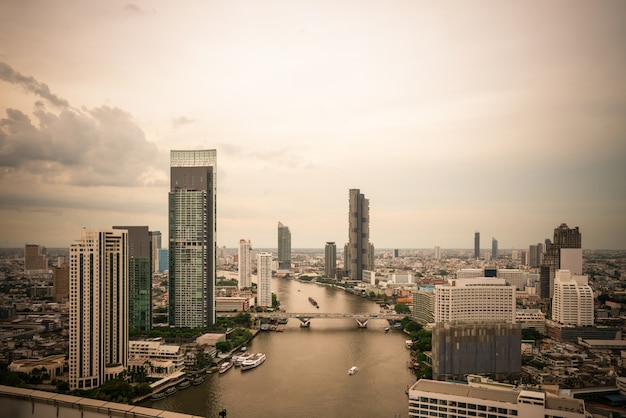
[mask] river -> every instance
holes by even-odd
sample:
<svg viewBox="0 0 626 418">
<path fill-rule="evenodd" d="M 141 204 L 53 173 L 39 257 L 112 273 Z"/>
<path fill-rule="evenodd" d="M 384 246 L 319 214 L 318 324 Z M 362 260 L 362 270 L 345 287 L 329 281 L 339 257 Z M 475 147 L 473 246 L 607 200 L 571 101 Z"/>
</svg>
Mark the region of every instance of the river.
<svg viewBox="0 0 626 418">
<path fill-rule="evenodd" d="M 290 319 L 283 332 L 260 332 L 248 346 L 249 351 L 266 353 L 267 359 L 260 367 L 243 372 L 234 367 L 223 375 L 215 374 L 207 375 L 204 384 L 191 387 L 165 399 L 143 404 L 154 408 L 206 417 L 218 417 L 221 410 L 226 409 L 228 418 L 255 417 L 360 417 L 408 417 L 408 401 L 405 392 L 406 386 L 416 381 L 408 367 L 409 353 L 405 346 L 405 334 L 397 330 L 385 331 L 387 320 L 371 318 L 366 329 L 359 329 L 354 319 L 312 319 L 310 328 L 301 328 L 298 319 Z M 380 312 L 377 304 L 339 289 L 314 284 L 274 278 L 272 284 L 283 309 L 289 312 L 368 313 Z M 313 297 L 319 304 L 319 310 L 312 306 L 307 297 Z M 356 374 L 350 376 L 346 373 L 351 366 L 358 366 Z"/>
</svg>

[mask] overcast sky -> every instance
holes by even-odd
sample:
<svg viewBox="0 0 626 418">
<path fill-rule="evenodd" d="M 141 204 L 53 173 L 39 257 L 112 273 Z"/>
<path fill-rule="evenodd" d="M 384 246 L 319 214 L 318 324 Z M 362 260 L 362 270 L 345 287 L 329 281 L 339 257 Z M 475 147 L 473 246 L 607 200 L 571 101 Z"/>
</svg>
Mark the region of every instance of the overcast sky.
<svg viewBox="0 0 626 418">
<path fill-rule="evenodd" d="M 241 237 L 251 239 L 253 247 L 277 247 L 277 222 L 290 226 L 293 247 L 322 247 L 326 241 L 347 242 L 348 189 L 359 188 L 370 201 L 371 240 L 377 248 L 473 248 L 474 231 L 480 231 L 484 250 L 496 236 L 501 248 L 523 248 L 552 237 L 553 229 L 563 222 L 581 229 L 584 249 L 626 248 L 626 1 L 365 1 L 361 0 L 305 1 L 64 1 L 0 1 L 0 247 L 22 247 L 26 242 L 64 248 L 80 237 L 80 228 L 144 224 L 167 235 L 167 201 L 170 149 L 218 149 L 217 244 L 235 247 Z"/>
</svg>

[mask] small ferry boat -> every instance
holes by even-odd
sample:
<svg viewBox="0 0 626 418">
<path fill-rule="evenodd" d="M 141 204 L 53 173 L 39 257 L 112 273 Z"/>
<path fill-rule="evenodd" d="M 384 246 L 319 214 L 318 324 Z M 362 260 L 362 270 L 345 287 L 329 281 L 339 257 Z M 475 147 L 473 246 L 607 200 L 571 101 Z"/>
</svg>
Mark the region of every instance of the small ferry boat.
<svg viewBox="0 0 626 418">
<path fill-rule="evenodd" d="M 253 353 L 247 352 L 242 354 L 241 354 L 238 356 L 234 356 L 231 361 L 234 365 L 234 366 L 239 367 L 243 361 L 247 359 L 253 355 Z"/>
<path fill-rule="evenodd" d="M 205 378 L 201 376 L 197 376 L 199 377 L 194 378 L 192 382 L 193 385 L 199 385 L 204 382 Z"/>
<path fill-rule="evenodd" d="M 317 308 L 319 308 L 318 303 L 311 297 L 308 298 L 308 299 L 311 304 Z"/>
<path fill-rule="evenodd" d="M 227 361 L 223 363 L 222 363 L 219 369 L 219 373 L 222 374 L 226 372 L 232 368 L 235 362 Z"/>
<path fill-rule="evenodd" d="M 180 383 L 177 387 L 178 390 L 182 390 L 187 388 L 191 386 L 191 382 L 188 380 L 184 380 L 184 381 Z"/>
<path fill-rule="evenodd" d="M 241 370 L 247 370 L 258 367 L 261 364 L 266 360 L 266 355 L 262 353 L 255 353 L 254 355 L 245 360 L 241 363 Z"/>
<path fill-rule="evenodd" d="M 160 392 L 152 395 L 150 399 L 153 401 L 155 401 L 163 399 L 167 396 L 166 395 L 164 392 Z"/>
<path fill-rule="evenodd" d="M 169 387 L 164 393 L 167 397 L 168 396 L 175 394 L 177 391 L 176 387 L 172 386 L 173 387 Z"/>
<path fill-rule="evenodd" d="M 356 373 L 357 369 L 357 367 L 356 366 L 352 366 L 348 371 L 348 375 L 354 375 Z"/>
<path fill-rule="evenodd" d="M 244 352 L 248 349 L 247 348 L 246 346 L 242 346 L 240 349 L 241 352 Z"/>
<path fill-rule="evenodd" d="M 389 332 L 390 331 L 390 327 L 386 327 L 384 330 L 385 332 Z"/>
</svg>

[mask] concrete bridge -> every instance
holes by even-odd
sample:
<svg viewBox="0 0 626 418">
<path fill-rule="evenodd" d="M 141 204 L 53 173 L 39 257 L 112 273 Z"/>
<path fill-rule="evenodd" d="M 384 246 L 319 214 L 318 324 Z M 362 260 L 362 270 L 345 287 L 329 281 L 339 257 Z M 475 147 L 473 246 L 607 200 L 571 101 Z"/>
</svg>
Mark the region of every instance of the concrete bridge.
<svg viewBox="0 0 626 418">
<path fill-rule="evenodd" d="M 261 312 L 254 315 L 258 319 L 265 319 L 276 320 L 294 318 L 298 319 L 301 323 L 301 327 L 309 327 L 312 319 L 318 318 L 329 319 L 354 319 L 360 328 L 366 328 L 367 324 L 370 319 L 382 319 L 386 320 L 391 324 L 404 318 L 406 315 L 391 313 L 324 313 L 320 312 L 304 313 L 282 312 Z"/>
</svg>

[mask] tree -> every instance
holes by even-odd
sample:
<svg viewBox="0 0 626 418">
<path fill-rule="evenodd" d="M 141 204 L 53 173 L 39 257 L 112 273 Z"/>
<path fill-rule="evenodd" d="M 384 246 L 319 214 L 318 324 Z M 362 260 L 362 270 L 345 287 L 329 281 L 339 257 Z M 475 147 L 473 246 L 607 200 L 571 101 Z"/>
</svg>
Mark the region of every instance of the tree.
<svg viewBox="0 0 626 418">
<path fill-rule="evenodd" d="M 57 380 L 56 385 L 57 391 L 61 393 L 64 393 L 68 391 L 70 387 L 69 384 L 69 382 L 61 380 Z"/>
<path fill-rule="evenodd" d="M 222 352 L 227 352 L 231 350 L 232 348 L 232 344 L 228 341 L 220 341 L 216 343 L 216 349 Z"/>
<path fill-rule="evenodd" d="M 411 312 L 409 307 L 404 303 L 396 303 L 394 308 L 397 314 L 408 314 Z"/>
</svg>

